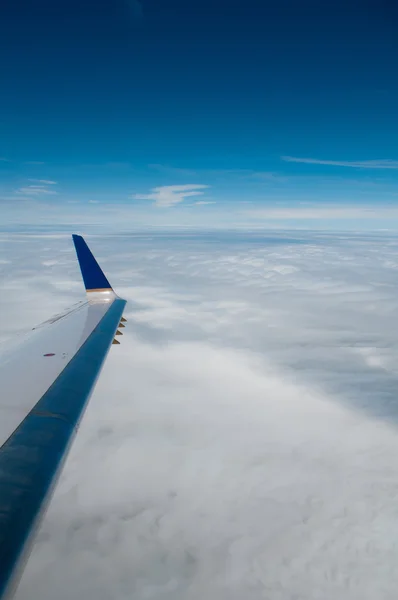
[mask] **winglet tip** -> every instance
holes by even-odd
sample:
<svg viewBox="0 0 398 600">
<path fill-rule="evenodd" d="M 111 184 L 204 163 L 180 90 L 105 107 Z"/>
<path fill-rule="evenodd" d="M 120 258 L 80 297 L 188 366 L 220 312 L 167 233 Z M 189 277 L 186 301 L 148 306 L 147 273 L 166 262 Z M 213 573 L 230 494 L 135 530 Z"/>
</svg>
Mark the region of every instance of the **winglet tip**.
<svg viewBox="0 0 398 600">
<path fill-rule="evenodd" d="M 72 236 L 78 260 L 84 283 L 87 292 L 112 290 L 112 287 L 82 236 L 73 233 Z"/>
</svg>

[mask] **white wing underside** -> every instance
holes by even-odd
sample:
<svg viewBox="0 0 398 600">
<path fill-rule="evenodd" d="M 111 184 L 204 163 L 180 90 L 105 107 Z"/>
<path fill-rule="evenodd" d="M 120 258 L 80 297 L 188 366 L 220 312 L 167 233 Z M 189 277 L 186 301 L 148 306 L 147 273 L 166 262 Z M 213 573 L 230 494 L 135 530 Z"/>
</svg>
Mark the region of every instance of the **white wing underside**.
<svg viewBox="0 0 398 600">
<path fill-rule="evenodd" d="M 10 347 L 5 342 L 0 349 L 0 387 L 1 391 L 0 414 L 0 448 L 43 395 L 74 356 L 103 317 L 111 305 L 110 301 L 103 303 L 94 303 L 84 302 L 62 315 L 58 315 L 34 329 L 27 335 L 20 339 L 18 345 Z"/>
<path fill-rule="evenodd" d="M 31 548 L 35 533 L 48 504 L 75 434 L 100 371 L 121 320 L 126 302 L 117 296 L 85 242 L 80 236 L 72 236 L 87 293 L 87 300 L 51 318 L 11 343 L 4 342 L 0 348 L 0 600 L 12 597 Z"/>
</svg>

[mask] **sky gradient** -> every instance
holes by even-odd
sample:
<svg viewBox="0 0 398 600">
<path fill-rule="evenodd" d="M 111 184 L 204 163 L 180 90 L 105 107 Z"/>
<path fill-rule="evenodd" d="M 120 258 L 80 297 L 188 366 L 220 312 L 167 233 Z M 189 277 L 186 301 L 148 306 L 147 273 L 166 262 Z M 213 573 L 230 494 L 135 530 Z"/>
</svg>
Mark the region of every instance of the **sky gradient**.
<svg viewBox="0 0 398 600">
<path fill-rule="evenodd" d="M 3 221 L 12 224 L 91 224 L 174 225 L 208 227 L 398 228 L 398 116 L 398 81 L 395 75 L 398 55 L 398 12 L 391 2 L 325 2 L 285 0 L 275 3 L 225 1 L 137 0 L 58 2 L 17 0 L 3 4 L 0 13 L 2 93 L 0 99 L 0 191 Z"/>
</svg>

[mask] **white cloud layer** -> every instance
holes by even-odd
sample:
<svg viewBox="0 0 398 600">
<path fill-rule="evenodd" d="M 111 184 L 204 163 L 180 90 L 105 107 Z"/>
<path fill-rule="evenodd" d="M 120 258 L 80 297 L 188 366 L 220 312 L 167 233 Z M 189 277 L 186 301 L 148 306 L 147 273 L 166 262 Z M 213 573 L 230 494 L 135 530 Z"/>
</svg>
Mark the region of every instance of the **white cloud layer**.
<svg viewBox="0 0 398 600">
<path fill-rule="evenodd" d="M 174 185 L 157 187 L 152 189 L 151 193 L 147 194 L 137 194 L 133 195 L 133 199 L 142 200 L 154 200 L 156 206 L 164 208 L 173 206 L 184 201 L 186 198 L 201 195 L 205 192 L 202 191 L 210 186 L 199 184 L 186 184 L 184 185 Z"/>
<path fill-rule="evenodd" d="M 388 159 L 384 159 L 352 161 L 346 161 L 326 160 L 310 158 L 304 158 L 288 156 L 282 156 L 281 159 L 287 162 L 292 162 L 310 164 L 338 166 L 367 169 L 398 169 L 398 160 Z"/>
<path fill-rule="evenodd" d="M 17 600 L 89 599 L 222 600 L 395 599 L 398 584 L 396 530 L 398 426 L 398 344 L 394 324 L 398 310 L 398 242 L 394 236 L 366 235 L 194 233 L 134 234 L 87 238 L 117 291 L 129 300 L 122 344 L 111 351 L 16 596 Z M 4 338 L 43 320 L 82 297 L 82 287 L 69 236 L 2 235 L 5 242 L 4 264 L 0 265 L 3 289 L 0 299 Z"/>
</svg>

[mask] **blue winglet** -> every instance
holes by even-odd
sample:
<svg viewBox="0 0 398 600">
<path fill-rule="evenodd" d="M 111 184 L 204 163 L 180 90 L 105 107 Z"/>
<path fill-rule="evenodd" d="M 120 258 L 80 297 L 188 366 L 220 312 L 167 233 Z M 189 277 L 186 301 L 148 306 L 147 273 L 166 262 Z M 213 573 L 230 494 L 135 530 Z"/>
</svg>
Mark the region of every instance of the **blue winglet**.
<svg viewBox="0 0 398 600">
<path fill-rule="evenodd" d="M 76 251 L 79 264 L 86 290 L 97 290 L 112 289 L 110 284 L 92 253 L 91 252 L 82 236 L 73 234 L 72 236 Z"/>
</svg>

